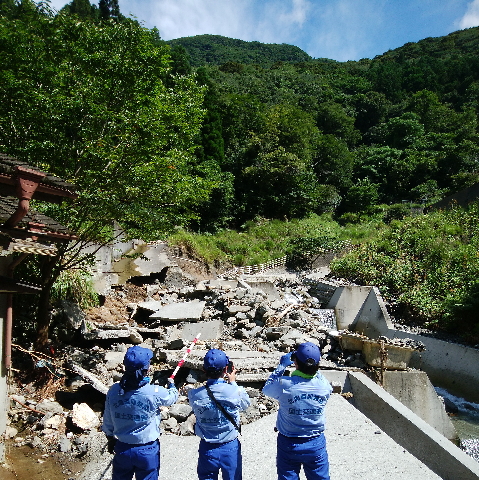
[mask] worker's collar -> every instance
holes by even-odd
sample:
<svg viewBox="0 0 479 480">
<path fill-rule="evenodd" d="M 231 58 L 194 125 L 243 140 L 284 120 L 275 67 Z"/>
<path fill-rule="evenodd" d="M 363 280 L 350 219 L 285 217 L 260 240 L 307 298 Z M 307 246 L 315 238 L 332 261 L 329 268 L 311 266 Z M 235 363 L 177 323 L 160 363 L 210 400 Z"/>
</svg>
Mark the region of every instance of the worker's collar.
<svg viewBox="0 0 479 480">
<path fill-rule="evenodd" d="M 208 384 L 206 385 L 212 385 L 218 383 L 226 383 L 224 379 L 223 378 L 220 378 L 216 379 L 208 379 L 206 383 Z"/>
<path fill-rule="evenodd" d="M 299 370 L 296 370 L 291 373 L 291 376 L 299 376 L 303 378 L 310 379 L 311 379 L 317 374 L 309 375 L 304 373 Z"/>
</svg>

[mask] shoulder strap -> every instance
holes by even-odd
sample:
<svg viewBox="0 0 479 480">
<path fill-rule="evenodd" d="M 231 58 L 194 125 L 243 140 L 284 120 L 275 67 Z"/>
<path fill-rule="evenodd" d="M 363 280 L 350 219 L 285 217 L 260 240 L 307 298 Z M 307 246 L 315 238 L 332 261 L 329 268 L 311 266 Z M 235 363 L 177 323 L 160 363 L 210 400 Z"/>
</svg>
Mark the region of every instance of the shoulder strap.
<svg viewBox="0 0 479 480">
<path fill-rule="evenodd" d="M 241 434 L 241 425 L 238 425 L 234 419 L 229 412 L 226 411 L 222 404 L 218 402 L 211 391 L 209 386 L 206 383 L 205 387 L 210 398 L 218 407 L 224 415 L 233 425 L 237 431 Z"/>
</svg>

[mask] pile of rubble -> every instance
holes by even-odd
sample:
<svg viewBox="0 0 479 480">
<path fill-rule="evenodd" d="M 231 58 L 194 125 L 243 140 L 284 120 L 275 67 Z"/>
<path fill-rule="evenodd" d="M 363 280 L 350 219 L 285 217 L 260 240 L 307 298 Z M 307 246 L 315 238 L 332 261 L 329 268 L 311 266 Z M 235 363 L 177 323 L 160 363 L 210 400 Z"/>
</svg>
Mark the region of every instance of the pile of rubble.
<svg viewBox="0 0 479 480">
<path fill-rule="evenodd" d="M 247 280 L 207 280 L 194 285 L 183 279 L 182 285 L 147 284 L 140 287 L 128 286 L 116 287 L 106 298 L 103 306 L 85 313 L 73 305 L 65 303 L 56 314 L 54 332 L 60 346 L 55 356 L 39 359 L 33 353 L 33 368 L 49 372 L 56 387 L 48 397 L 42 398 L 30 383 L 11 388 L 12 407 L 7 435 L 19 445 L 27 444 L 46 450 L 58 450 L 76 457 L 87 458 L 90 451 L 105 448 L 105 440 L 100 428 L 105 392 L 122 377 L 124 352 L 131 345 L 140 344 L 153 350 L 153 381 L 163 385 L 183 355 L 186 346 L 201 332 L 201 337 L 175 379 L 181 393 L 179 400 L 174 406 L 162 408 L 162 428 L 165 434 L 193 435 L 195 418 L 187 401 L 187 391 L 203 381 L 202 360 L 208 348 L 222 348 L 238 369 L 237 382 L 245 387 L 251 399 L 251 405 L 242 415 L 242 423 L 247 424 L 277 409 L 276 402 L 260 393 L 264 382 L 278 363 L 281 355 L 296 348 L 297 344 L 308 341 L 318 344 L 322 351 L 321 368 L 349 369 L 366 367 L 360 355 L 342 350 L 338 340 L 333 311 L 324 308 L 335 288 L 318 289 L 318 282 L 306 277 L 300 279 L 295 275 L 281 275 L 273 279 L 251 277 Z M 131 294 L 133 290 L 137 294 L 134 302 Z"/>
</svg>

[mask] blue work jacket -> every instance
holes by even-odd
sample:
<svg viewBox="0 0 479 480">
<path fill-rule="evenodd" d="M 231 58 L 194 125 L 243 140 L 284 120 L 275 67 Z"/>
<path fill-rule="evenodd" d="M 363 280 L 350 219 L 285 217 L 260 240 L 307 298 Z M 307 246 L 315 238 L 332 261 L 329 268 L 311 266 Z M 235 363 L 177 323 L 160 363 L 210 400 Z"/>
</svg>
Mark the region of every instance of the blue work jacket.
<svg viewBox="0 0 479 480">
<path fill-rule="evenodd" d="M 234 426 L 224 415 L 215 403 L 211 400 L 205 387 L 203 386 L 199 388 L 188 391 L 188 397 L 190 405 L 193 409 L 196 419 L 195 432 L 198 436 L 207 442 L 214 443 L 223 443 L 231 441 L 238 437 L 238 432 Z M 207 384 L 216 399 L 235 420 L 238 426 L 240 423 L 240 417 L 239 412 L 246 409 L 250 404 L 250 400 L 248 395 L 244 388 L 238 386 L 235 381 L 230 384 L 221 379 L 216 380 L 208 379 Z"/>
<path fill-rule="evenodd" d="M 262 391 L 265 395 L 279 400 L 279 408 L 277 418 L 276 427 L 281 434 L 290 437 L 311 437 L 319 435 L 324 431 L 325 422 L 324 409 L 332 391 L 331 385 L 319 372 L 312 378 L 306 378 L 297 375 L 283 376 L 285 367 L 279 365 L 266 382 Z"/>
<path fill-rule="evenodd" d="M 110 387 L 107 394 L 103 418 L 102 431 L 108 436 L 114 436 L 123 443 L 132 444 L 144 444 L 157 439 L 160 435 L 160 423 L 161 419 L 160 406 L 169 406 L 176 402 L 178 395 L 178 390 L 174 387 L 167 389 L 161 386 L 149 384 L 134 390 L 126 391 L 121 395 L 119 382 Z"/>
</svg>

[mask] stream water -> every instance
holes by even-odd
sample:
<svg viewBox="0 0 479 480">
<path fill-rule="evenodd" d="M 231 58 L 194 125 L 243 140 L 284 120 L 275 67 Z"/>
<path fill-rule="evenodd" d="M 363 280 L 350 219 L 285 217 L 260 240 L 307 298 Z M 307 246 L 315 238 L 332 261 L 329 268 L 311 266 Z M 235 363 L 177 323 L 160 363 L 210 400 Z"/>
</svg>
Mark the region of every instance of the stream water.
<svg viewBox="0 0 479 480">
<path fill-rule="evenodd" d="M 479 404 L 473 402 L 467 401 L 463 398 L 454 395 L 444 389 L 436 387 L 435 389 L 438 395 L 451 402 L 458 407 L 458 412 L 450 416 L 457 433 L 460 441 L 469 440 L 474 440 L 479 446 Z"/>
<path fill-rule="evenodd" d="M 76 477 L 83 467 L 80 461 L 66 461 L 58 455 L 43 454 L 38 449 L 34 449 L 28 446 L 18 446 L 12 441 L 6 441 L 6 467 L 0 465 L 0 480 L 68 480 Z"/>
</svg>

